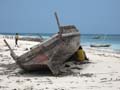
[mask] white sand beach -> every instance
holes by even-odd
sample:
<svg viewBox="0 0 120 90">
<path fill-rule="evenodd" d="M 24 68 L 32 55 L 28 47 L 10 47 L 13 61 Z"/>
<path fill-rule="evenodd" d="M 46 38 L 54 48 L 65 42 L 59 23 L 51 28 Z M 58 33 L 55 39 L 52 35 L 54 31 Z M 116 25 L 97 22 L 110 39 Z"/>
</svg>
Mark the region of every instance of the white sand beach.
<svg viewBox="0 0 120 90">
<path fill-rule="evenodd" d="M 32 72 L 28 73 L 29 72 L 23 72 L 16 64 L 12 57 L 11 58 L 9 50 L 8 48 L 3 41 L 3 37 L 4 36 L 0 35 L 0 90 L 120 90 L 120 54 L 115 53 L 111 53 L 104 50 L 99 50 L 95 48 L 85 47 L 84 48 L 85 51 L 87 55 L 90 60 L 90 63 L 84 64 L 78 64 L 76 65 L 70 62 L 68 63 L 66 63 L 71 65 L 70 67 L 74 74 L 57 76 L 54 76 L 50 73 L 43 72 L 43 73 L 36 72 Z M 8 42 L 17 55 L 20 55 L 28 51 L 30 47 L 31 47 L 39 43 L 40 42 L 23 41 L 19 41 L 19 47 L 15 47 L 14 40 L 12 37 L 11 39 L 7 39 Z"/>
</svg>

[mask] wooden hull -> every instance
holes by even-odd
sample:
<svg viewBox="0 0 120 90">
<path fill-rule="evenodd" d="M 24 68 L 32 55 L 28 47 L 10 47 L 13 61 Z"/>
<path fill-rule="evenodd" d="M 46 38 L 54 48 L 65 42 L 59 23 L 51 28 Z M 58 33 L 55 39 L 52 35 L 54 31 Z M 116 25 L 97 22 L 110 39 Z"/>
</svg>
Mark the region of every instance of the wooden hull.
<svg viewBox="0 0 120 90">
<path fill-rule="evenodd" d="M 61 69 L 61 65 L 76 52 L 79 47 L 80 43 L 80 34 L 76 28 L 71 26 L 65 26 L 61 28 L 65 29 L 64 30 L 62 34 L 62 36 L 61 36 L 58 34 L 55 35 L 49 39 L 45 41 L 40 44 L 37 45 L 31 49 L 32 50 L 28 52 L 23 55 L 22 55 L 19 57 L 15 58 L 17 63 L 22 69 L 30 71 L 33 70 L 39 70 L 43 68 L 47 68 L 47 67 L 51 70 L 53 74 L 59 74 Z"/>
</svg>

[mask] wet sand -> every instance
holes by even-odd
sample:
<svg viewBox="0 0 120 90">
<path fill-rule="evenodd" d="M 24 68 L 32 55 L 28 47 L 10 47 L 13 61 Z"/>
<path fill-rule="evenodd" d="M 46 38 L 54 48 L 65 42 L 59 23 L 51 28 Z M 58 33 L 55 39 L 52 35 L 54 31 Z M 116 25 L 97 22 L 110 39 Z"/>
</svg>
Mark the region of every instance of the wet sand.
<svg viewBox="0 0 120 90">
<path fill-rule="evenodd" d="M 10 55 L 9 49 L 7 47 L 4 43 L 3 41 L 3 37 L 1 35 L 0 37 L 0 90 L 120 90 L 120 54 L 106 52 L 105 50 L 99 50 L 95 48 L 92 48 L 84 47 L 84 49 L 87 55 L 90 60 L 90 63 L 81 64 L 73 62 L 68 62 L 64 65 L 63 66 L 63 71 L 71 70 L 74 73 L 66 74 L 65 73 L 59 76 L 54 76 L 48 71 L 29 72 L 25 72 L 19 68 L 20 67 L 16 65 L 15 62 Z M 19 41 L 19 47 L 15 47 L 14 43 L 14 39 L 7 39 L 7 40 L 17 55 L 21 55 L 21 54 L 26 52 L 33 46 L 37 44 L 38 44 L 38 42 L 24 41 Z"/>
</svg>

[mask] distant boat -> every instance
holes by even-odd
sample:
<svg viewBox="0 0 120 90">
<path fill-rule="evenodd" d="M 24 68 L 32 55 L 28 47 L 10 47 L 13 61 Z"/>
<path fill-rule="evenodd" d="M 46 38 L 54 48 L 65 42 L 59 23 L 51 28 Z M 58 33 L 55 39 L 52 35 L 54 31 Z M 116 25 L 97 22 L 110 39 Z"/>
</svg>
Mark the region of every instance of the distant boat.
<svg viewBox="0 0 120 90">
<path fill-rule="evenodd" d="M 89 46 L 94 47 L 110 47 L 112 45 L 108 44 L 92 44 Z"/>
<path fill-rule="evenodd" d="M 96 44 L 91 44 L 90 47 L 110 47 L 111 45 L 107 43 L 96 43 L 98 44 L 94 43 Z M 92 39 L 101 39 L 101 41 L 104 41 L 106 39 L 106 35 L 98 35 L 100 36 L 96 36 Z"/>
<path fill-rule="evenodd" d="M 93 39 L 100 39 L 102 37 L 100 36 L 97 36 L 93 37 Z"/>
</svg>

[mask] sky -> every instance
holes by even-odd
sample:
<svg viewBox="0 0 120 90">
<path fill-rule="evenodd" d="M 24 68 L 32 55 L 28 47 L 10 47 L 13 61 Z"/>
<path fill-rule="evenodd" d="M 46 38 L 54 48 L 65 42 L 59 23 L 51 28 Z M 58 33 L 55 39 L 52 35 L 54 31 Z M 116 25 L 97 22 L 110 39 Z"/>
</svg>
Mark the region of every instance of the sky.
<svg viewBox="0 0 120 90">
<path fill-rule="evenodd" d="M 54 14 L 55 10 L 57 12 L 60 22 L 61 25 L 75 25 L 80 32 L 80 33 L 85 34 L 120 34 L 120 0 L 0 0 L 0 32 L 5 33 L 17 33 L 15 32 L 22 33 L 54 33 L 58 32 L 58 29 L 56 21 Z"/>
</svg>

